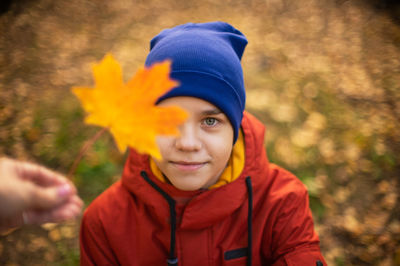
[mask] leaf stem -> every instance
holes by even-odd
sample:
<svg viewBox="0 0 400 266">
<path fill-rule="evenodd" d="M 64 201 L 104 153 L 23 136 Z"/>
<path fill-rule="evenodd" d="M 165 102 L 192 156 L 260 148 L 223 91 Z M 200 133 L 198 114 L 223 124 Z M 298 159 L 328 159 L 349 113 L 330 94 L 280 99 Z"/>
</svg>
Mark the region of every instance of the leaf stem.
<svg viewBox="0 0 400 266">
<path fill-rule="evenodd" d="M 93 144 L 95 142 L 102 136 L 105 131 L 106 133 L 107 128 L 102 128 L 104 129 L 99 130 L 95 135 L 85 142 L 85 143 L 82 147 L 78 155 L 74 161 L 67 175 L 70 180 L 73 180 L 73 176 L 79 164 L 86 152 Z"/>
</svg>

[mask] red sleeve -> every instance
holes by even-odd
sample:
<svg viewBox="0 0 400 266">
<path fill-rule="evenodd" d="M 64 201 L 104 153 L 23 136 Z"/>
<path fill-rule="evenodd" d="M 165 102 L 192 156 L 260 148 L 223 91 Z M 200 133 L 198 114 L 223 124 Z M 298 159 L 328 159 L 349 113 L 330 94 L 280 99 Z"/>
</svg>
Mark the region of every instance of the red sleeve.
<svg viewBox="0 0 400 266">
<path fill-rule="evenodd" d="M 319 246 L 309 246 L 307 247 L 297 248 L 291 252 L 288 253 L 282 257 L 277 261 L 272 266 L 326 266 L 327 264 L 324 259 L 320 252 Z"/>
<path fill-rule="evenodd" d="M 96 212 L 97 211 L 89 208 L 85 212 L 82 221 L 80 231 L 80 265 L 119 265 L 116 259 L 112 250 L 108 244 L 107 238 L 102 226 L 101 221 Z"/>
<path fill-rule="evenodd" d="M 312 215 L 309 206 L 309 202 L 308 193 L 305 187 L 300 181 L 296 180 L 295 186 L 290 187 L 290 192 L 287 192 L 279 204 L 280 211 L 277 219 L 274 225 L 272 242 L 273 246 L 274 261 L 273 266 L 290 265 L 303 266 L 318 266 L 327 265 L 320 251 L 319 244 L 319 239 L 314 229 L 314 225 Z"/>
</svg>

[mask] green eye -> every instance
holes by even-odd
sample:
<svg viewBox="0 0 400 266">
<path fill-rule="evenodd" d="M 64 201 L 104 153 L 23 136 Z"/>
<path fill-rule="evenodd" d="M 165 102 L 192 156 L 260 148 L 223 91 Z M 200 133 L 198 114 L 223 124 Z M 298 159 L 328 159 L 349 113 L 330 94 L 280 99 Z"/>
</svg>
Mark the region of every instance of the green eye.
<svg viewBox="0 0 400 266">
<path fill-rule="evenodd" d="M 217 122 L 218 121 L 214 118 L 206 118 L 204 121 L 207 126 L 212 126 L 216 124 Z"/>
</svg>

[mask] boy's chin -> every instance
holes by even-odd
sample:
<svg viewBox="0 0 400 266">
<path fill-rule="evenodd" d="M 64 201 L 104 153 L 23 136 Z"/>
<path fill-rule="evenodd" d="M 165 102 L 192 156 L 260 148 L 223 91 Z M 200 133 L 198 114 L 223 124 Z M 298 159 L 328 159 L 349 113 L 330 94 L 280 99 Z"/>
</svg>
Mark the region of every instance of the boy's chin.
<svg viewBox="0 0 400 266">
<path fill-rule="evenodd" d="M 201 184 L 197 182 L 192 182 L 194 183 L 188 182 L 184 182 L 170 181 L 171 184 L 176 188 L 183 191 L 196 191 L 202 189 L 204 189 L 205 184 Z"/>
<path fill-rule="evenodd" d="M 196 191 L 200 189 L 202 189 L 202 187 L 201 186 L 185 185 L 176 185 L 172 184 L 174 187 L 180 190 L 185 191 Z"/>
</svg>

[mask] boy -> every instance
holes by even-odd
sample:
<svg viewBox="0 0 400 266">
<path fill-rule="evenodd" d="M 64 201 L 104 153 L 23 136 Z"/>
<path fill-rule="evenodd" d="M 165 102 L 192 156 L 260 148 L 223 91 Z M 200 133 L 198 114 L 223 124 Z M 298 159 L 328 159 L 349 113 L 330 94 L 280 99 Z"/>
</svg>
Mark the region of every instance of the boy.
<svg viewBox="0 0 400 266">
<path fill-rule="evenodd" d="M 162 161 L 131 151 L 125 166 L 121 181 L 117 182 L 96 199 L 85 212 L 81 229 L 81 265 L 265 265 L 326 265 L 319 249 L 319 240 L 314 230 L 306 189 L 296 177 L 283 169 L 268 162 L 263 145 L 264 135 L 264 126 L 252 116 L 244 111 L 245 103 L 245 93 L 242 70 L 240 61 L 247 41 L 244 35 L 227 23 L 214 22 L 201 24 L 186 24 L 162 31 L 151 42 L 151 49 L 146 61 L 147 66 L 166 59 L 172 59 L 171 78 L 179 81 L 180 85 L 162 96 L 156 103 L 161 106 L 179 106 L 189 112 L 189 118 L 180 128 L 181 135 L 177 137 L 158 137 L 157 142 L 162 155 Z"/>
</svg>

